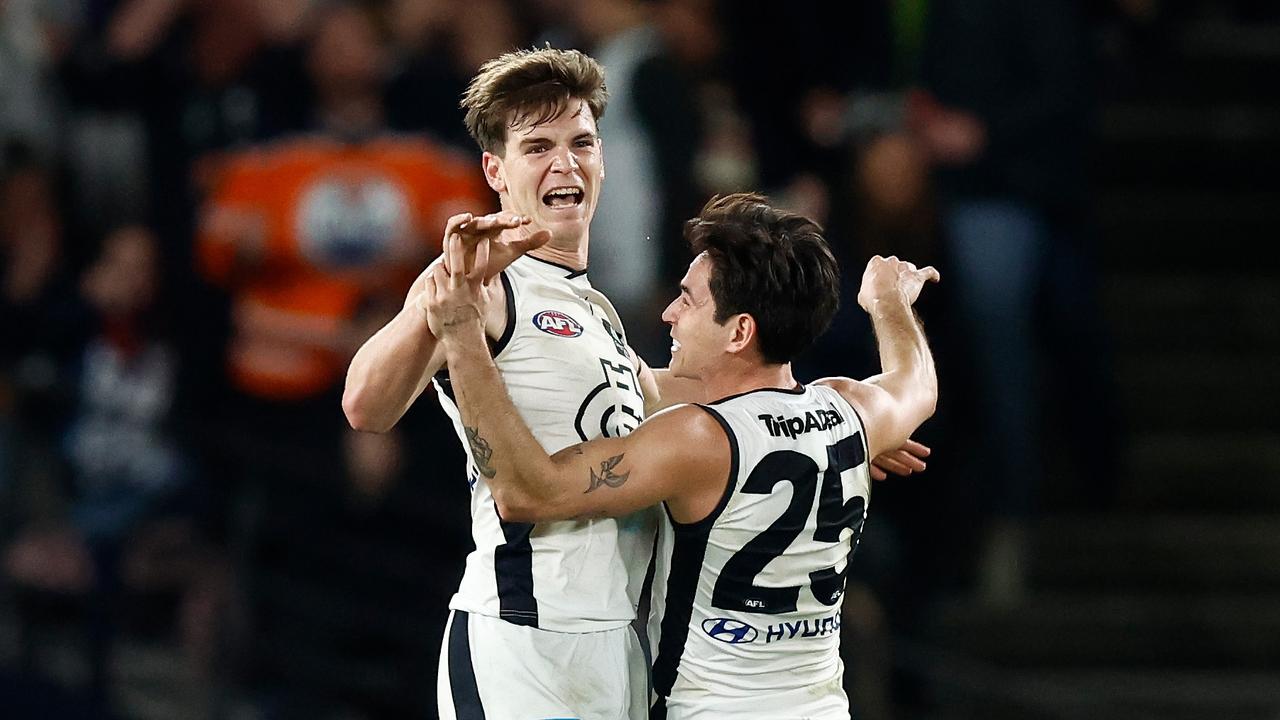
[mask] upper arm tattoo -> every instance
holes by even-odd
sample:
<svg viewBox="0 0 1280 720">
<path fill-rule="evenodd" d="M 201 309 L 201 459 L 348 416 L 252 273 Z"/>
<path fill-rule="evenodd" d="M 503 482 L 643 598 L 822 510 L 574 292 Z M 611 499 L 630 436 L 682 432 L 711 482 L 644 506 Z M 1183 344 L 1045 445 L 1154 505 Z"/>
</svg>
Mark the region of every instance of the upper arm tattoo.
<svg viewBox="0 0 1280 720">
<path fill-rule="evenodd" d="M 602 485 L 606 485 L 612 488 L 617 488 L 624 484 L 628 479 L 630 472 L 619 474 L 615 473 L 615 469 L 625 455 L 620 454 L 603 461 L 600 465 L 600 471 L 598 475 L 594 469 L 590 470 L 590 483 L 584 494 L 591 492 Z"/>
<path fill-rule="evenodd" d="M 480 436 L 478 427 L 464 426 L 464 430 L 478 471 L 486 478 L 491 479 L 496 476 L 496 470 L 492 465 L 493 450 L 488 441 Z"/>
</svg>

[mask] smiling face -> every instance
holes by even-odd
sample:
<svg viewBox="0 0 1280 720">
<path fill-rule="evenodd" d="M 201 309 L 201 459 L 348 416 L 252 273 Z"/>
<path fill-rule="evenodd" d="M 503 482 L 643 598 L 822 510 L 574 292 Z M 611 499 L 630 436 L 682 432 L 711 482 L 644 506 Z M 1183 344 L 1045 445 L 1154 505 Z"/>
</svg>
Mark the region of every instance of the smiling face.
<svg viewBox="0 0 1280 720">
<path fill-rule="evenodd" d="M 604 173 L 601 145 L 593 115 L 584 101 L 571 100 L 564 112 L 550 121 L 537 125 L 518 125 L 509 129 L 502 156 L 486 152 L 483 161 L 486 177 L 491 187 L 500 194 L 503 209 L 531 217 L 535 225 L 548 229 L 552 234 L 552 242 L 565 247 L 576 247 L 586 239 L 590 222 L 594 214 Z"/>
<path fill-rule="evenodd" d="M 713 260 L 705 252 L 694 259 L 680 284 L 680 295 L 663 311 L 662 320 L 670 324 L 672 338 L 670 370 L 675 377 L 702 379 L 707 371 L 719 362 L 732 341 L 733 327 L 731 323 L 719 323 L 715 321 L 716 306 L 709 284 Z"/>
</svg>

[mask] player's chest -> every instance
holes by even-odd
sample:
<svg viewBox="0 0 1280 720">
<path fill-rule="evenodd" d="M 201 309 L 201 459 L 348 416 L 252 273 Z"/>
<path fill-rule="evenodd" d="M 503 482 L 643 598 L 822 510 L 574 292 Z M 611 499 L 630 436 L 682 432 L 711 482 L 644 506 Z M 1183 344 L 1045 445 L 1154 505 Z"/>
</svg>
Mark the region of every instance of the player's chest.
<svg viewBox="0 0 1280 720">
<path fill-rule="evenodd" d="M 602 436 L 620 436 L 633 430 L 643 418 L 643 401 L 636 372 L 623 338 L 605 310 L 570 292 L 554 291 L 524 295 L 515 314 L 511 337 L 497 359 L 516 405 L 535 409 L 548 416 L 547 422 L 571 417 L 576 441 Z"/>
</svg>

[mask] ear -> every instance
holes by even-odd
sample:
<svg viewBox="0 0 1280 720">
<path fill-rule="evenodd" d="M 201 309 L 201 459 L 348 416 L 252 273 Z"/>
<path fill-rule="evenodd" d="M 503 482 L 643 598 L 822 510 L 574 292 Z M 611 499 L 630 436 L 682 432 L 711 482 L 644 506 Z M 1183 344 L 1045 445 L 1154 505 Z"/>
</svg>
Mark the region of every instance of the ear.
<svg viewBox="0 0 1280 720">
<path fill-rule="evenodd" d="M 728 343 L 726 347 L 727 352 L 736 354 L 741 353 L 756 343 L 757 331 L 756 322 L 750 314 L 741 313 L 726 320 L 726 326 L 730 332 Z"/>
<path fill-rule="evenodd" d="M 486 180 L 491 189 L 498 193 L 506 192 L 506 186 L 503 162 L 502 158 L 487 151 L 482 154 L 482 166 Z"/>
</svg>

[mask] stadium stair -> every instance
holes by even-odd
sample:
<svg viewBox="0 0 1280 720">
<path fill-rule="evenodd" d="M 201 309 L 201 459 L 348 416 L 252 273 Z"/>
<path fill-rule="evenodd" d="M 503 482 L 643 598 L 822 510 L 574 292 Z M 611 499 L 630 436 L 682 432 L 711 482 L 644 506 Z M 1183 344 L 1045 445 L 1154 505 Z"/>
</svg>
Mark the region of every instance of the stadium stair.
<svg viewBox="0 0 1280 720">
<path fill-rule="evenodd" d="M 1273 720 L 1280 718 L 1280 241 L 1280 86 L 1264 79 L 1280 72 L 1280 19 L 1250 23 L 1204 6 L 1163 31 L 1124 92 L 1103 106 L 1096 206 L 1104 247 L 1104 309 L 1116 350 L 1116 382 L 1125 434 L 1122 477 L 1115 500 L 1105 511 L 1052 512 L 1037 525 L 1032 544 L 1028 598 L 1016 607 L 990 607 L 968 598 L 946 600 L 937 608 L 924 645 L 904 648 L 905 661 L 926 667 L 936 718 L 1004 718 L 1117 720 L 1218 718 Z"/>
</svg>

